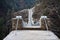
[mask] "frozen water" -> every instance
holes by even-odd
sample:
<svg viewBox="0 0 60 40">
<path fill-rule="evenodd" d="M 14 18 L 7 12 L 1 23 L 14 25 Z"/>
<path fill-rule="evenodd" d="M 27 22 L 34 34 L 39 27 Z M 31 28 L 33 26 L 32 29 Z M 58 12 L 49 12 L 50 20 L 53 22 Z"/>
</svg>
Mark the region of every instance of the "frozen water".
<svg viewBox="0 0 60 40">
<path fill-rule="evenodd" d="M 11 32 L 9 33 L 11 34 L 7 35 L 7 37 L 2 40 L 58 40 L 58 38 L 53 32 L 49 31 L 37 30 L 16 30 Z"/>
<path fill-rule="evenodd" d="M 22 16 L 16 16 L 17 19 L 22 19 Z"/>
</svg>

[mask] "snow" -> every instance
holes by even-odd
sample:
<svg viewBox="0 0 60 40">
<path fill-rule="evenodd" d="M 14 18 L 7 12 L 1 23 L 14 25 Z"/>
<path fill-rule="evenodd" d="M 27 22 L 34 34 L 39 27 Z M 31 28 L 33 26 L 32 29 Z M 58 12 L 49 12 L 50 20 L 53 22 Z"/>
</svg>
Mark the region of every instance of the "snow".
<svg viewBox="0 0 60 40">
<path fill-rule="evenodd" d="M 26 26 L 23 28 L 42 28 L 39 26 Z"/>
<path fill-rule="evenodd" d="M 22 16 L 16 16 L 17 19 L 22 19 Z"/>
<path fill-rule="evenodd" d="M 49 31 L 37 30 L 16 30 L 11 32 L 9 33 L 11 34 L 7 35 L 7 37 L 2 40 L 58 40 L 58 38 L 53 32 Z"/>
<path fill-rule="evenodd" d="M 41 16 L 41 18 L 47 18 L 47 16 Z"/>
</svg>

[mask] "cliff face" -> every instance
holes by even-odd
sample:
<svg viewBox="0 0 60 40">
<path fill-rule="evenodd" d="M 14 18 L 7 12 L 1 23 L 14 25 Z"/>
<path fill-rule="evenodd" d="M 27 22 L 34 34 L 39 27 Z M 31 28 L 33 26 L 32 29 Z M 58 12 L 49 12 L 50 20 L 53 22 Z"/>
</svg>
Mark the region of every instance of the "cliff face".
<svg viewBox="0 0 60 40">
<path fill-rule="evenodd" d="M 12 18 L 15 18 L 17 16 L 22 16 L 23 20 L 23 21 L 28 22 L 28 9 L 26 9 L 19 11 L 15 12 L 12 14 Z"/>
<path fill-rule="evenodd" d="M 59 10 L 60 10 L 60 5 L 59 4 L 60 4 L 60 0 L 42 0 L 42 3 L 41 2 L 39 6 L 38 5 L 36 10 L 38 10 L 38 11 L 35 11 L 35 13 L 37 12 L 38 13 L 40 12 L 42 15 L 47 15 L 50 19 L 52 23 L 51 23 L 51 27 L 49 29 L 55 33 L 56 34 L 60 37 L 60 30 L 59 29 L 60 29 L 60 25 L 59 24 L 60 24 L 60 11 Z M 41 5 L 42 4 L 42 5 Z"/>
</svg>

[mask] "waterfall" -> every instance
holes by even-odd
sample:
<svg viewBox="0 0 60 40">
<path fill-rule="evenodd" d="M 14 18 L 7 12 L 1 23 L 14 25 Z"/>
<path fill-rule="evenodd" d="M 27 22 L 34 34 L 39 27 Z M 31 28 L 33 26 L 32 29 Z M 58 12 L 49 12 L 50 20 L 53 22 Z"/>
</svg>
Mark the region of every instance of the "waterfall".
<svg viewBox="0 0 60 40">
<path fill-rule="evenodd" d="M 23 27 L 26 27 L 27 26 L 27 22 L 24 22 L 22 19 Z"/>
<path fill-rule="evenodd" d="M 30 28 L 40 28 L 40 21 L 36 21 L 35 25 L 34 23 L 35 21 L 33 19 L 32 14 L 33 16 L 34 7 L 30 9 L 28 9 L 28 23 L 23 21 L 23 27 L 27 28 L 25 27 Z M 35 18 L 35 20 L 36 20 L 36 19 Z"/>
<path fill-rule="evenodd" d="M 32 17 L 33 11 L 32 10 L 34 9 L 28 9 L 29 14 L 28 15 L 28 26 L 32 26 Z"/>
</svg>

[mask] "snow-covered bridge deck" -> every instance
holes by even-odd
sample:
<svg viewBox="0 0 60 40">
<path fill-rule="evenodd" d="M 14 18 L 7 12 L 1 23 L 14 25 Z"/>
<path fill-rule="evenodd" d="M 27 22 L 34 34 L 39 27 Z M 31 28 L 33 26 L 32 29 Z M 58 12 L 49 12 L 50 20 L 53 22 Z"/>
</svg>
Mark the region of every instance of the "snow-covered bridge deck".
<svg viewBox="0 0 60 40">
<path fill-rule="evenodd" d="M 7 37 L 2 40 L 59 40 L 57 36 L 52 32 L 50 31 L 38 30 L 15 30 L 11 32 L 9 33 L 11 34 L 7 35 Z"/>
</svg>

